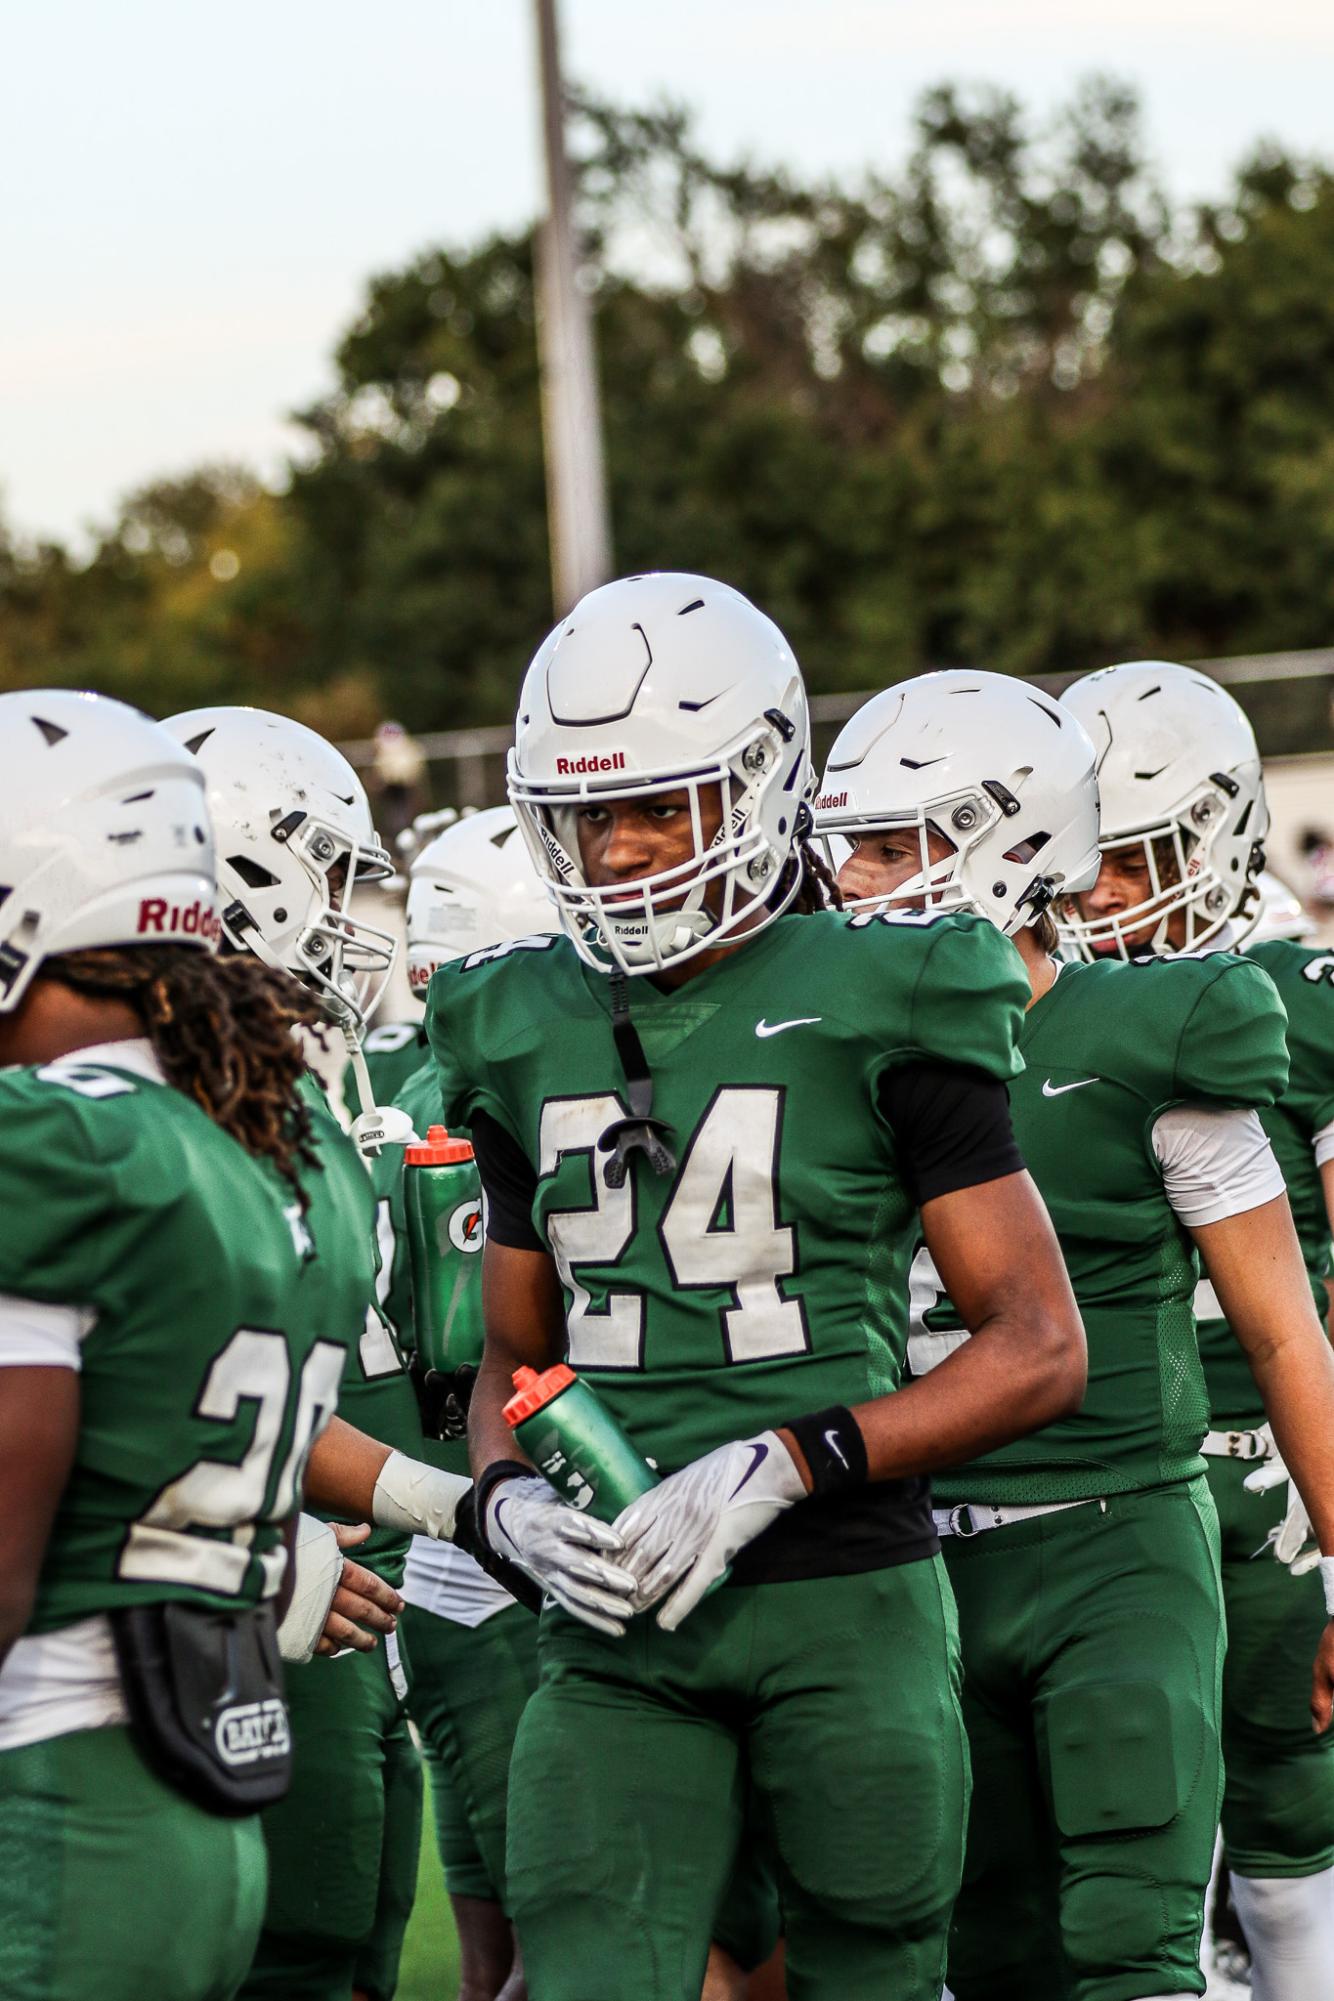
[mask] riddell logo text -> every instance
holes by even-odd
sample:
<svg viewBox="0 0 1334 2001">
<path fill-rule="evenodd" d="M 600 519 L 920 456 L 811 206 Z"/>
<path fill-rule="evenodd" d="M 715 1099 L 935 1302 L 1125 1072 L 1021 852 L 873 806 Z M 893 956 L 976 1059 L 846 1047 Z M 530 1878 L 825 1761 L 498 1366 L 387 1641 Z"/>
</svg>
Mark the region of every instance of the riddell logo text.
<svg viewBox="0 0 1334 2001">
<path fill-rule="evenodd" d="M 817 797 L 815 801 L 816 810 L 829 810 L 844 807 L 848 802 L 848 795 L 845 791 L 837 794 L 826 794 Z"/>
<path fill-rule="evenodd" d="M 197 901 L 184 906 L 169 902 L 164 898 L 143 898 L 140 903 L 137 930 L 139 934 L 198 936 L 206 941 L 217 941 L 221 934 L 220 922 L 215 911 Z"/>
<path fill-rule="evenodd" d="M 626 766 L 625 753 L 618 753 L 602 755 L 590 753 L 575 759 L 556 757 L 556 771 L 558 776 L 568 776 L 624 770 Z"/>
</svg>

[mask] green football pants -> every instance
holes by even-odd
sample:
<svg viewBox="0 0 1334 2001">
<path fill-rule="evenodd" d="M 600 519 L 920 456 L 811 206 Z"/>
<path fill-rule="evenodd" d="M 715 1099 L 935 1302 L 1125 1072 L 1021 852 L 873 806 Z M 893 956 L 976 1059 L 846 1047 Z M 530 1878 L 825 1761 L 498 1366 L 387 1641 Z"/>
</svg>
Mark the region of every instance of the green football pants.
<svg viewBox="0 0 1334 2001">
<path fill-rule="evenodd" d="M 538 1619 L 518 1604 L 498 1612 L 472 1628 L 408 1604 L 399 1621 L 409 1675 L 409 1710 L 419 1733 L 429 1779 L 440 1855 L 449 1893 L 505 1903 L 504 1872 L 507 1791 L 510 1759 L 521 1714 L 538 1681 Z"/>
<path fill-rule="evenodd" d="M 224 2001 L 236 1993 L 250 1959 L 264 1910 L 266 1863 L 259 1818 L 225 1819 L 206 1813 L 164 1784 L 145 1766 L 124 1728 L 108 1727 L 71 1733 L 0 1754 L 0 1993 L 12 2001 Z"/>
<path fill-rule="evenodd" d="M 945 1543 L 947 1564 L 957 1599 L 964 1667 L 964 1704 L 975 1790 L 963 1884 L 950 1937 L 949 1983 L 958 2001 L 1130 2001 L 1130 1996 L 1202 1994 L 1198 1949 L 1222 1787 L 1219 1729 L 1223 1645 L 1216 1517 L 1204 1479 L 1061 1512 Z"/>
<path fill-rule="evenodd" d="M 1243 1483 L 1253 1464 L 1213 1457 L 1205 1463 L 1222 1531 L 1222 1576 L 1228 1635 L 1223 1687 L 1223 1743 L 1225 1779 L 1222 1825 L 1227 1862 L 1237 1875 L 1264 1879 L 1313 1875 L 1334 1864 L 1334 1730 L 1319 1738 L 1312 1732 L 1308 1710 L 1312 1663 L 1326 1619 L 1322 1582 L 1318 1571 L 1297 1579 L 1274 1558 L 1265 1540 L 1286 1509 L 1287 1483 L 1262 1495 L 1246 1494 Z"/>
<path fill-rule="evenodd" d="M 394 1994 L 404 1934 L 415 1894 L 421 1815 L 420 1765 L 403 1708 L 391 1684 L 388 1655 L 383 1639 L 372 1654 L 348 1653 L 288 1669 L 287 1682 L 294 1746 L 293 1784 L 286 1798 L 260 1816 L 269 1857 L 269 1896 L 259 1945 L 242 1990 L 244 1997 L 280 1997 L 286 2001 L 342 2001 L 355 1986 L 381 2001 Z"/>
<path fill-rule="evenodd" d="M 860 1575 L 718 1590 L 672 1635 L 641 1615 L 621 1640 L 605 1638 L 550 1607 L 540 1623 L 541 1682 L 521 1721 L 511 1768 L 507 1880 L 533 2001 L 698 2001 L 711 1930 L 730 1877 L 749 1796 L 777 1865 L 786 1925 L 788 1994 L 796 2001 L 939 2001 L 949 1917 L 960 1874 L 968 1786 L 954 1610 L 942 1563 L 935 1558 Z"/>
</svg>

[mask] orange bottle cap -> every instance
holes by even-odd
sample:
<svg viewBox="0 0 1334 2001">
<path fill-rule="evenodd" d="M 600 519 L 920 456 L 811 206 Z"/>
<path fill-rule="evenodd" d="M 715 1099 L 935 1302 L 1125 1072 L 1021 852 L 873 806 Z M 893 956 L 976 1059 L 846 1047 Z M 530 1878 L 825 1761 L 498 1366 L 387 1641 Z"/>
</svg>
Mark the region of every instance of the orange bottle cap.
<svg viewBox="0 0 1334 2001">
<path fill-rule="evenodd" d="M 512 1373 L 516 1393 L 503 1407 L 502 1414 L 509 1427 L 514 1428 L 536 1413 L 577 1380 L 575 1373 L 567 1364 L 559 1363 L 540 1373 L 525 1365 Z"/>
<path fill-rule="evenodd" d="M 410 1143 L 404 1149 L 404 1165 L 434 1165 L 464 1162 L 474 1159 L 474 1150 L 469 1140 L 450 1136 L 444 1125 L 432 1124 L 428 1129 L 426 1140 Z"/>
</svg>

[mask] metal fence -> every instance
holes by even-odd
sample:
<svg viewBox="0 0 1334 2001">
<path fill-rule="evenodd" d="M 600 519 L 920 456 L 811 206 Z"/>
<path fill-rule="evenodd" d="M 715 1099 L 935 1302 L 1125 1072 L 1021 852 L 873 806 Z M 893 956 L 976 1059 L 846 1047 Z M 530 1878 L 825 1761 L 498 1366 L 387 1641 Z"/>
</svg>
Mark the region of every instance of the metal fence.
<svg viewBox="0 0 1334 2001">
<path fill-rule="evenodd" d="M 1265 758 L 1334 752 L 1334 652 L 1333 648 L 1220 658 L 1193 663 L 1231 689 L 1250 716 Z M 429 804 L 479 808 L 504 801 L 504 758 L 514 737 L 511 726 L 497 726 L 422 733 L 414 737 L 430 768 Z M 813 695 L 811 705 L 817 762 L 822 760 L 839 728 L 875 690 Z M 361 738 L 339 746 L 356 767 L 366 770 L 374 764 L 374 741 Z M 1031 677 L 1048 693 L 1059 694 L 1079 674 L 1065 673 Z"/>
</svg>

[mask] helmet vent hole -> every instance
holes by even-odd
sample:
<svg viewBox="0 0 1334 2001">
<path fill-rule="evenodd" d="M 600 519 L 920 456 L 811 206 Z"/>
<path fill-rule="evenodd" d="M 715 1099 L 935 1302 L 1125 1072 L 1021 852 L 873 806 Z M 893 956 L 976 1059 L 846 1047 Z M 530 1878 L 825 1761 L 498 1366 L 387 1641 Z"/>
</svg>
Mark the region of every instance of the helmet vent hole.
<svg viewBox="0 0 1334 2001">
<path fill-rule="evenodd" d="M 47 745 L 53 747 L 64 739 L 68 735 L 68 731 L 62 727 L 38 717 L 32 717 L 35 725 L 42 735 Z"/>
<path fill-rule="evenodd" d="M 137 804 L 152 798 L 154 792 L 150 789 L 136 794 L 127 796 L 120 804 L 124 805 Z"/>
<path fill-rule="evenodd" d="M 677 616 L 684 616 L 704 607 L 704 601 L 701 597 L 680 608 Z"/>
<path fill-rule="evenodd" d="M 227 857 L 228 865 L 243 882 L 252 889 L 272 887 L 276 885 L 279 878 L 244 853 Z"/>
<path fill-rule="evenodd" d="M 215 727 L 211 726 L 185 741 L 185 748 L 196 756 L 204 744 L 214 732 Z"/>
</svg>

